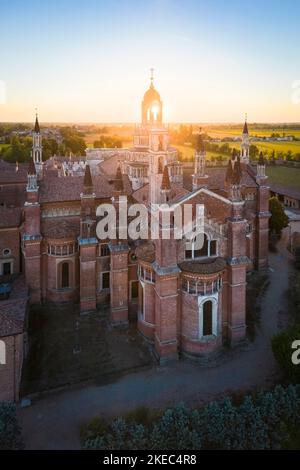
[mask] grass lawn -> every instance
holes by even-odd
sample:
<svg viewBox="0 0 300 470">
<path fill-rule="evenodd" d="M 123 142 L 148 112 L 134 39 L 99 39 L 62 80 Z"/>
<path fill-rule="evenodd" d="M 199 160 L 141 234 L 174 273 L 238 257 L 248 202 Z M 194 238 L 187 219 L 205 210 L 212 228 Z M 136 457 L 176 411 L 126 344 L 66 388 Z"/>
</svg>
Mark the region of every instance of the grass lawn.
<svg viewBox="0 0 300 470">
<path fill-rule="evenodd" d="M 300 190 L 300 169 L 296 168 L 270 166 L 266 168 L 266 172 L 269 178 L 269 182 L 284 185 L 284 186 Z"/>
<path fill-rule="evenodd" d="M 118 329 L 111 328 L 108 319 L 108 312 L 103 311 L 79 316 L 79 305 L 65 304 L 58 305 L 50 304 L 39 306 L 31 306 L 29 314 L 29 353 L 24 364 L 22 382 L 22 396 L 35 392 L 39 392 L 77 383 L 88 380 L 101 381 L 111 374 L 119 374 L 125 371 L 152 366 L 153 360 L 147 345 L 137 332 L 135 323 L 130 323 L 129 329 Z"/>
</svg>

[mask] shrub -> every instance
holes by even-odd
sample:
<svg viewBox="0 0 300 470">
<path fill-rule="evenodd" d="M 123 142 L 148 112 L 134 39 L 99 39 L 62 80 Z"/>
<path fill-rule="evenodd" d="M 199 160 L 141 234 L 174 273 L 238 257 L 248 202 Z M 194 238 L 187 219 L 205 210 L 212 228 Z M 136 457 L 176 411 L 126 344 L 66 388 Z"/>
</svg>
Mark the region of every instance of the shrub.
<svg viewBox="0 0 300 470">
<path fill-rule="evenodd" d="M 133 422 L 147 426 L 151 425 L 154 421 L 158 420 L 161 416 L 161 412 L 151 409 L 145 406 L 141 406 L 136 408 L 132 411 L 128 413 L 124 416 L 125 421 L 129 423 L 133 423 Z"/>
<path fill-rule="evenodd" d="M 277 449 L 283 447 L 295 446 L 299 437 L 300 407 L 300 386 L 291 386 L 287 388 L 278 386 L 272 392 L 260 393 L 254 399 L 248 394 L 240 405 L 235 406 L 229 398 L 219 401 L 214 401 L 199 410 L 190 410 L 183 404 L 167 409 L 162 416 L 149 425 L 138 424 L 130 420 L 126 421 L 122 418 L 114 420 L 106 433 L 84 443 L 83 448 L 89 449 L 121 450 L 126 449 L 133 450 L 144 449 L 179 450 L 216 449 L 238 449 L 242 450 L 263 449 Z"/>
<path fill-rule="evenodd" d="M 201 448 L 201 435 L 194 425 L 192 427 L 192 418 L 191 411 L 185 407 L 182 403 L 177 406 L 166 410 L 159 421 L 153 427 L 153 429 L 150 435 L 149 443 L 151 449 L 178 450 L 182 450 L 197 449 Z"/>
<path fill-rule="evenodd" d="M 82 442 L 83 441 L 96 438 L 103 435 L 107 432 L 108 428 L 108 424 L 105 420 L 100 417 L 94 417 L 88 424 L 83 426 L 81 429 L 80 434 Z"/>
<path fill-rule="evenodd" d="M 0 450 L 17 450 L 23 448 L 23 444 L 21 434 L 21 429 L 18 423 L 16 413 L 16 406 L 11 403 L 0 403 Z"/>
</svg>

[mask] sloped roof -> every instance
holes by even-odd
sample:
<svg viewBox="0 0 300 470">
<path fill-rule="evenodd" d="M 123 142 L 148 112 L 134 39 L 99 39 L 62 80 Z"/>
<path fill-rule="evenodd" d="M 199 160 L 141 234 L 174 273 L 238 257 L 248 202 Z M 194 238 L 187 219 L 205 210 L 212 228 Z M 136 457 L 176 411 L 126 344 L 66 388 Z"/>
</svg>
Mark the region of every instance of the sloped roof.
<svg viewBox="0 0 300 470">
<path fill-rule="evenodd" d="M 0 207 L 0 229 L 7 228 L 19 227 L 21 223 L 22 213 L 22 208 L 20 207 L 9 208 L 5 207 Z"/>
<path fill-rule="evenodd" d="M 28 289 L 22 276 L 13 281 L 12 289 L 10 295 L 8 299 L 0 301 L 0 337 L 10 336 L 19 334 L 23 333 L 25 327 L 26 311 L 27 304 L 28 298 Z"/>
<path fill-rule="evenodd" d="M 79 236 L 80 232 L 80 221 L 79 217 L 75 218 L 76 217 L 69 217 L 62 219 L 50 219 L 52 218 L 42 220 L 41 229 L 42 235 L 47 238 L 58 239 L 67 238 L 71 238 L 75 239 Z"/>
<path fill-rule="evenodd" d="M 149 241 L 147 241 L 138 246 L 135 250 L 135 253 L 138 258 L 139 259 L 146 262 L 150 263 L 154 262 L 155 258 L 155 246 L 153 242 Z"/>
<path fill-rule="evenodd" d="M 202 274 L 210 274 L 217 273 L 224 270 L 226 266 L 226 262 L 223 258 L 219 257 L 217 258 L 208 258 L 204 260 L 190 260 L 179 263 L 179 266 L 182 271 L 193 273 Z"/>
<path fill-rule="evenodd" d="M 77 176 L 57 177 L 51 176 L 50 178 L 46 176 L 40 183 L 40 203 L 50 202 L 69 201 L 80 200 L 80 195 L 83 191 L 84 176 Z M 112 197 L 114 190 L 113 180 L 110 180 L 103 175 L 93 175 L 92 178 L 93 186 L 93 190 L 96 195 L 96 198 L 108 198 Z M 130 195 L 132 191 L 130 182 L 127 176 L 123 174 L 124 192 L 126 195 Z"/>
</svg>

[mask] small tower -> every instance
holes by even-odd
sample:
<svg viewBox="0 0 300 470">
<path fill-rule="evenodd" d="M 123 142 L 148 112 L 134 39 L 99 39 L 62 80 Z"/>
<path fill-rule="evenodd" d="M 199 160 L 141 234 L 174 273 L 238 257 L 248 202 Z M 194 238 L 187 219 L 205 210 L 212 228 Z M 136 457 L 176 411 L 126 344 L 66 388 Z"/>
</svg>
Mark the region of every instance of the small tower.
<svg viewBox="0 0 300 470">
<path fill-rule="evenodd" d="M 257 174 L 256 176 L 257 180 L 265 179 L 266 178 L 265 169 L 265 160 L 262 151 L 260 153 L 258 162 L 257 167 Z"/>
<path fill-rule="evenodd" d="M 152 126 L 160 126 L 162 123 L 162 102 L 159 94 L 154 86 L 153 69 L 151 69 L 150 86 L 144 95 L 142 106 L 142 124 L 145 126 L 149 125 Z"/>
<path fill-rule="evenodd" d="M 257 166 L 257 170 L 256 181 L 258 186 L 257 195 L 257 211 L 256 237 L 257 241 L 256 254 L 256 265 L 257 269 L 264 268 L 268 265 L 268 247 L 269 225 L 269 219 L 270 215 L 269 208 L 269 193 L 268 178 L 265 173 L 265 160 L 262 152 L 260 152 L 259 158 Z"/>
<path fill-rule="evenodd" d="M 202 135 L 199 133 L 197 141 L 195 156 L 194 168 L 193 181 L 193 190 L 197 190 L 201 187 L 206 187 L 207 185 L 208 177 L 205 173 L 206 153 L 205 145 L 203 139 Z"/>
<path fill-rule="evenodd" d="M 38 115 L 36 114 L 35 126 L 34 127 L 32 134 L 33 143 L 32 148 L 32 156 L 35 166 L 37 175 L 39 179 L 42 178 L 43 172 L 42 150 L 42 138 L 38 119 Z"/>
<path fill-rule="evenodd" d="M 129 248 L 127 238 L 127 196 L 125 195 L 123 178 L 120 165 L 118 165 L 114 182 L 114 194 L 112 198 L 112 202 L 115 208 L 117 224 L 116 231 L 116 238 L 111 240 L 109 244 L 110 254 L 110 319 L 113 325 L 128 325 L 128 301 L 129 303 L 128 288 L 129 277 L 128 270 L 128 260 Z M 125 213 L 126 220 L 122 217 Z"/>
<path fill-rule="evenodd" d="M 26 281 L 29 287 L 30 298 L 30 302 L 35 303 L 39 303 L 41 300 L 41 242 L 42 240 L 40 226 L 40 215 L 39 192 L 39 188 L 37 182 L 37 172 L 32 158 L 29 163 L 27 176 L 26 199 L 24 206 L 24 217 L 25 215 L 24 231 L 22 236 L 24 261 L 25 269 Z"/>
<path fill-rule="evenodd" d="M 83 185 L 83 190 L 81 194 L 81 200 L 80 235 L 78 239 L 80 250 L 80 309 L 82 313 L 95 310 L 96 306 L 97 278 L 96 277 L 96 259 L 98 242 L 96 238 L 96 225 L 95 202 L 95 194 L 93 190 L 93 184 L 89 165 L 87 163 L 85 170 Z"/>
<path fill-rule="evenodd" d="M 228 193 L 229 193 L 231 185 L 232 185 L 233 170 L 233 166 L 231 158 L 229 158 L 226 172 L 225 181 L 225 187 Z"/>
<path fill-rule="evenodd" d="M 249 157 L 250 143 L 248 129 L 247 121 L 247 117 L 246 115 L 243 131 L 242 136 L 241 149 L 241 153 L 240 155 L 241 159 L 241 163 L 248 164 L 249 164 Z"/>
<path fill-rule="evenodd" d="M 148 174 L 149 178 L 149 202 L 151 206 L 161 203 L 161 190 L 160 192 L 162 181 L 163 175 L 163 171 L 165 160 L 165 155 L 158 155 L 154 153 L 150 153 L 149 172 Z"/>
<path fill-rule="evenodd" d="M 239 156 L 235 157 L 235 154 L 233 150 L 231 161 L 229 160 L 226 174 L 225 181 L 229 199 L 234 202 L 241 201 L 241 185 L 240 187 L 242 174 L 241 167 L 240 158 Z"/>
<path fill-rule="evenodd" d="M 33 192 L 37 192 L 38 190 L 37 178 L 37 174 L 35 166 L 33 159 L 31 159 L 29 163 L 29 165 L 27 175 L 27 185 L 26 189 L 27 193 Z"/>
<path fill-rule="evenodd" d="M 161 202 L 166 203 L 167 203 L 169 198 L 169 195 L 171 190 L 171 186 L 170 182 L 168 168 L 166 164 L 163 171 L 162 181 L 161 184 L 161 188 L 160 188 L 162 196 L 163 201 Z"/>
</svg>

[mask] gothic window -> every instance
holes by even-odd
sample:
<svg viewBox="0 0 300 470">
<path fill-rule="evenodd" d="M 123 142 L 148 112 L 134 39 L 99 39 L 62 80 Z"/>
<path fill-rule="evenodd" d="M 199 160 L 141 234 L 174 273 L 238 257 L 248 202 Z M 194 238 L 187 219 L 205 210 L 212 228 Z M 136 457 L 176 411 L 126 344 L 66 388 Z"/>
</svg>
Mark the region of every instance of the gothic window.
<svg viewBox="0 0 300 470">
<path fill-rule="evenodd" d="M 139 281 L 135 280 L 137 281 L 131 281 L 131 299 L 135 299 L 138 298 L 138 291 L 139 285 Z"/>
<path fill-rule="evenodd" d="M 110 288 L 110 272 L 102 272 L 102 280 L 101 284 L 102 290 L 106 290 Z"/>
<path fill-rule="evenodd" d="M 10 275 L 12 273 L 11 266 L 11 262 L 6 262 L 2 264 L 3 268 L 2 266 L 3 274 L 4 275 Z"/>
<path fill-rule="evenodd" d="M 212 313 L 213 307 L 212 301 L 208 300 L 203 305 L 203 336 L 208 336 L 213 334 L 212 321 L 212 317 L 213 317 Z"/>
<path fill-rule="evenodd" d="M 4 341 L 2 340 L 0 340 L 0 365 L 5 365 L 6 363 L 6 346 Z"/>
<path fill-rule="evenodd" d="M 211 240 L 210 243 L 210 256 L 215 256 L 217 253 L 217 244 L 216 240 Z"/>
<path fill-rule="evenodd" d="M 215 240 L 209 240 L 206 234 L 204 234 L 203 237 L 203 243 L 200 238 L 199 245 L 201 245 L 202 246 L 198 246 L 198 244 L 195 239 L 190 242 L 186 242 L 185 255 L 185 259 L 191 259 L 205 257 L 216 256 L 217 254 L 217 241 Z"/>
<path fill-rule="evenodd" d="M 109 256 L 110 252 L 109 247 L 107 243 L 103 244 L 101 244 L 100 247 L 100 256 L 102 257 Z"/>
<path fill-rule="evenodd" d="M 61 287 L 64 288 L 68 288 L 69 286 L 69 264 L 68 262 L 64 262 L 63 264 L 62 262 L 62 275 L 61 279 L 62 279 L 61 283 Z"/>
</svg>

